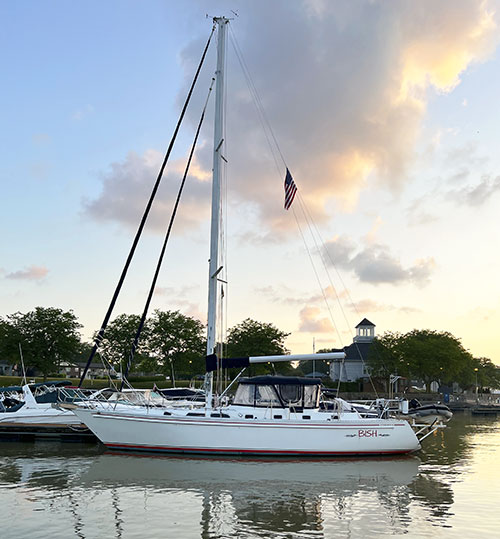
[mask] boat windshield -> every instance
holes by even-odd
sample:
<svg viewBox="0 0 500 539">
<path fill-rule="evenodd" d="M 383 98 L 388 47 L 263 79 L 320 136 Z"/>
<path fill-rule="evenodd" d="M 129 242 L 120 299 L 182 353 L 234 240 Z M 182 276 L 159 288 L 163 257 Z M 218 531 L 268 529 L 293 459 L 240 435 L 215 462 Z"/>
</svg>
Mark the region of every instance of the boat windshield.
<svg viewBox="0 0 500 539">
<path fill-rule="evenodd" d="M 315 408 L 318 406 L 319 394 L 319 386 L 315 385 L 285 384 L 261 384 L 241 383 L 238 387 L 233 401 L 233 405 L 254 406 L 260 407 L 264 406 L 283 407 L 306 408 Z"/>
<path fill-rule="evenodd" d="M 274 387 L 270 385 L 256 385 L 255 388 L 255 406 L 282 406 L 279 398 Z"/>
</svg>

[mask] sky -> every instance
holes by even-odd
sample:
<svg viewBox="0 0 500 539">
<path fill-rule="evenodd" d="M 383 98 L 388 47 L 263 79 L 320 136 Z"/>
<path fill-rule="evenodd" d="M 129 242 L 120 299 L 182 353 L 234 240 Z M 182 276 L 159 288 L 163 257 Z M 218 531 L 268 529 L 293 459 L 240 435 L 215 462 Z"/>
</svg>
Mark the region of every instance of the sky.
<svg viewBox="0 0 500 539">
<path fill-rule="evenodd" d="M 394 0 L 274 0 L 270 1 L 126 0 L 115 1 L 7 0 L 0 2 L 2 83 L 0 161 L 2 240 L 0 244 L 0 317 L 40 306 L 74 310 L 86 340 L 100 327 L 211 28 L 211 16 L 231 17 L 227 55 L 226 158 L 227 216 L 225 220 L 225 325 L 229 328 L 248 318 L 272 324 L 290 334 L 285 344 L 293 354 L 351 344 L 355 325 L 365 316 L 376 325 L 377 334 L 425 329 L 452 332 L 475 357 L 487 357 L 500 366 L 500 295 L 498 235 L 500 193 L 499 118 L 500 106 L 500 0 Z M 151 309 L 177 310 L 206 322 L 213 116 L 211 101 Z M 215 39 L 201 74 L 144 235 L 114 313 L 141 313 L 192 139 L 215 68 Z M 269 143 L 236 51 L 240 53 L 278 146 Z M 283 209 L 284 168 L 289 167 L 300 193 L 289 211 Z"/>
</svg>

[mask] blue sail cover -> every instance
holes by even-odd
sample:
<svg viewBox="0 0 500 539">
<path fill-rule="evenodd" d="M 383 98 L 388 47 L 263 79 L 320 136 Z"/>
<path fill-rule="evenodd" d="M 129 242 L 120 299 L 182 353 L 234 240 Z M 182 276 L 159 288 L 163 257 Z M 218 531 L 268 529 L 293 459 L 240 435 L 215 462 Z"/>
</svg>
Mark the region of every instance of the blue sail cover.
<svg viewBox="0 0 500 539">
<path fill-rule="evenodd" d="M 235 358 L 219 358 L 219 365 L 217 365 L 217 358 L 216 354 L 211 354 L 206 357 L 206 371 L 211 372 L 217 370 L 217 368 L 242 368 L 250 365 L 249 357 Z"/>
</svg>

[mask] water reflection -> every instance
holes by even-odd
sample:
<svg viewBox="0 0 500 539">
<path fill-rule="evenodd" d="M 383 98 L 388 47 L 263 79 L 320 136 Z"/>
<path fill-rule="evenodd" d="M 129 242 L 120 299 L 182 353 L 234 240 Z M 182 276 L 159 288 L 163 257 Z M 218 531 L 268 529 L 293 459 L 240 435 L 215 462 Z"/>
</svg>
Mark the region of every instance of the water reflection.
<svg viewBox="0 0 500 539">
<path fill-rule="evenodd" d="M 419 460 L 415 458 L 396 459 L 295 461 L 291 460 L 164 457 L 110 453 L 79 455 L 51 455 L 49 451 L 45 456 L 22 456 L 1 459 L 0 481 L 24 486 L 26 498 L 50 511 L 59 511 L 63 499 L 72 518 L 75 537 L 86 537 L 86 522 L 91 517 L 87 508 L 98 497 L 108 505 L 108 518 L 113 515 L 114 537 L 124 537 L 128 517 L 139 512 L 160 523 L 153 499 L 163 495 L 191 492 L 197 498 L 189 512 L 190 521 L 196 514 L 201 537 L 229 537 L 238 532 L 240 537 L 280 535 L 322 537 L 326 513 L 336 514 L 338 518 L 350 518 L 350 507 L 360 495 L 374 493 L 387 515 L 387 521 L 398 521 L 398 512 L 405 515 L 409 499 L 402 502 L 400 489 L 410 484 L 417 477 Z M 175 515 L 170 514 L 163 523 L 168 526 Z M 141 509 L 136 505 L 142 492 Z"/>
<path fill-rule="evenodd" d="M 105 452 L 101 447 L 88 445 L 20 444 L 0 444 L 0 518 L 7 523 L 8 537 L 46 537 L 48 528 L 52 535 L 63 537 L 154 537 L 161 536 L 219 538 L 231 537 L 318 538 L 335 535 L 356 537 L 406 534 L 416 525 L 448 525 L 454 518 L 454 482 L 466 477 L 478 444 L 495 429 L 493 422 L 475 422 L 465 417 L 454 418 L 450 428 L 432 438 L 418 457 L 373 459 L 317 460 L 210 458 L 135 455 Z M 37 517 L 19 522 L 19 513 Z"/>
</svg>

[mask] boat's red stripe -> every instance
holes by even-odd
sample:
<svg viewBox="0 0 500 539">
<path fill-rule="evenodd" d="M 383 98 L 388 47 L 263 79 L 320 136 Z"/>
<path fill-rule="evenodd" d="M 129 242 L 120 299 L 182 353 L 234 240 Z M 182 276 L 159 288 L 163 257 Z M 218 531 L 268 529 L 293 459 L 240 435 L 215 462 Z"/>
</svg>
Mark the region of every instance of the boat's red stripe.
<svg viewBox="0 0 500 539">
<path fill-rule="evenodd" d="M 204 448 L 166 447 L 167 446 L 148 446 L 128 444 L 122 444 L 106 443 L 105 445 L 110 448 L 119 449 L 141 450 L 154 451 L 184 452 L 189 453 L 222 453 L 245 454 L 290 455 L 310 455 L 314 456 L 323 455 L 361 455 L 404 454 L 409 453 L 413 450 L 399 450 L 377 451 L 302 451 L 264 450 L 242 449 L 228 449 L 220 448 L 218 449 Z"/>
</svg>

